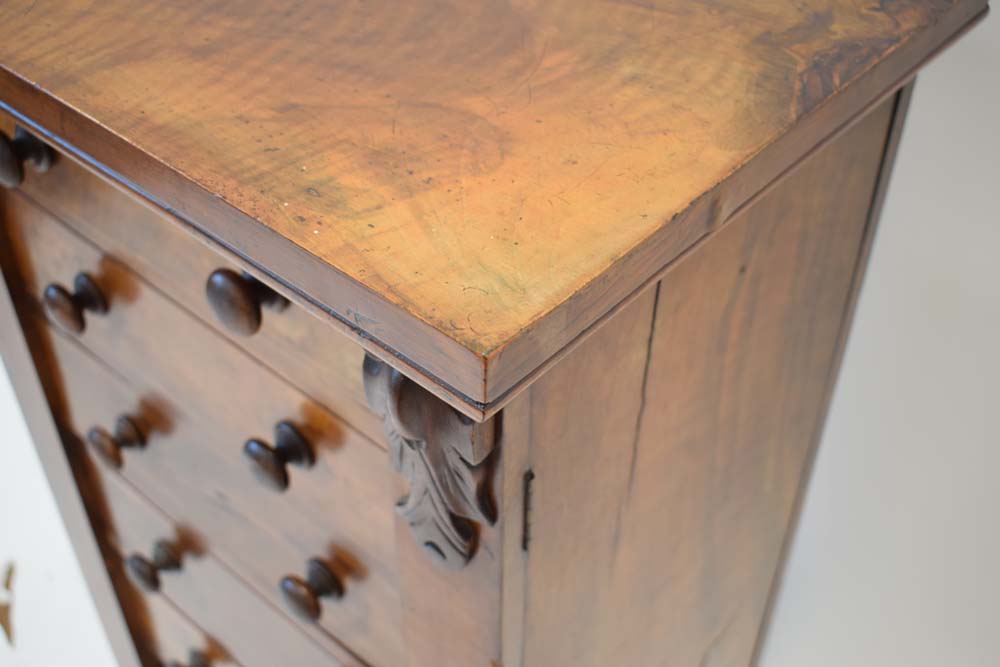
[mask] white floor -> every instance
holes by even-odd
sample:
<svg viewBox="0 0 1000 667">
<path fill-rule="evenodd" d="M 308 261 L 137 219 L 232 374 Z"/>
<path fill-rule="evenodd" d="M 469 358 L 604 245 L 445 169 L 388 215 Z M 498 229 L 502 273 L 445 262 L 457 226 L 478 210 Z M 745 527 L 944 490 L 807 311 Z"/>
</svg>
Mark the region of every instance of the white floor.
<svg viewBox="0 0 1000 667">
<path fill-rule="evenodd" d="M 1000 660 L 1000 430 L 993 420 L 1000 411 L 1000 172 L 996 162 L 1000 153 L 1000 27 L 995 19 L 985 23 L 937 61 L 920 78 L 838 388 L 770 635 L 761 659 L 761 667 L 998 667 Z M 112 658 L 4 374 L 0 373 L 0 615 L 11 600 L 15 649 L 10 649 L 0 628 L 0 667 L 111 666 Z M 12 592 L 2 585 L 6 564 L 15 563 Z"/>
</svg>

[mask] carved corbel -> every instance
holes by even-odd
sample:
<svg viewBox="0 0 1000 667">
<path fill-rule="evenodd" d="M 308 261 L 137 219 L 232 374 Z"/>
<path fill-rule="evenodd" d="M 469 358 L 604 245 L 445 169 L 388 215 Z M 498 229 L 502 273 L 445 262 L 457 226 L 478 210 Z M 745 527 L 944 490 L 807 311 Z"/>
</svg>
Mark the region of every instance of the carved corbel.
<svg viewBox="0 0 1000 667">
<path fill-rule="evenodd" d="M 391 367 L 366 354 L 364 365 L 364 383 L 367 400 L 372 410 L 382 416 L 393 465 L 409 481 L 410 493 L 397 504 L 397 512 L 406 519 L 416 539 L 426 550 L 448 568 L 459 569 L 467 564 L 475 552 L 480 524 L 493 525 L 496 520 L 496 510 L 490 490 L 491 458 L 495 440 L 495 426 L 492 420 L 482 424 L 472 421 Z"/>
</svg>

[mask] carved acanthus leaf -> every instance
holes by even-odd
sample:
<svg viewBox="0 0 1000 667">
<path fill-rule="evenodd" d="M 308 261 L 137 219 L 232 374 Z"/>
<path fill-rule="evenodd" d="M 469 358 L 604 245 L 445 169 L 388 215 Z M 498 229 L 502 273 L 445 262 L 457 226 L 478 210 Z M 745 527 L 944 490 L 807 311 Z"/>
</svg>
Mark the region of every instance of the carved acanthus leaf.
<svg viewBox="0 0 1000 667">
<path fill-rule="evenodd" d="M 449 568 L 462 568 L 474 554 L 478 533 L 476 523 L 494 524 L 496 517 L 495 507 L 489 492 L 490 460 L 495 438 L 493 421 L 481 425 L 465 417 L 389 366 L 366 354 L 364 365 L 365 391 L 370 407 L 382 417 L 394 467 L 407 479 L 410 485 L 410 494 L 399 502 L 396 509 L 407 521 L 421 545 Z"/>
</svg>

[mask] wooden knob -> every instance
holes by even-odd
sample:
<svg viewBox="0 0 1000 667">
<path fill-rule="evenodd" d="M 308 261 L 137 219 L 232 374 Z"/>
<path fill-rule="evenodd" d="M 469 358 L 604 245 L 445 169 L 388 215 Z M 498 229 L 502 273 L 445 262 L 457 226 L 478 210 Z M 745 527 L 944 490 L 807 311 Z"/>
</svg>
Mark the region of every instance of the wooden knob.
<svg viewBox="0 0 1000 667">
<path fill-rule="evenodd" d="M 113 435 L 97 425 L 88 431 L 86 438 L 88 442 L 105 462 L 116 469 L 121 468 L 123 461 L 122 448 L 142 448 L 146 443 L 146 438 L 137 421 L 126 415 L 120 415 L 116 421 Z"/>
<path fill-rule="evenodd" d="M 47 145 L 20 127 L 15 130 L 14 140 L 10 140 L 4 134 L 0 133 L 0 185 L 9 188 L 15 188 L 23 182 L 24 176 L 24 164 L 28 162 L 38 173 L 43 173 L 49 169 L 53 161 L 53 153 Z"/>
<path fill-rule="evenodd" d="M 279 311 L 287 307 L 288 301 L 266 285 L 247 273 L 240 274 L 228 269 L 218 269 L 209 276 L 206 286 L 206 292 L 209 303 L 218 319 L 228 330 L 238 334 L 248 336 L 257 332 L 261 326 L 262 306 Z"/>
<path fill-rule="evenodd" d="M 191 650 L 189 653 L 186 665 L 176 661 L 171 662 L 165 667 L 211 667 L 211 660 L 206 654 L 198 650 Z"/>
<path fill-rule="evenodd" d="M 146 591 L 155 592 L 160 589 L 160 573 L 164 571 L 173 571 L 181 569 L 181 557 L 179 551 L 168 540 L 159 540 L 154 544 L 151 559 L 139 554 L 133 554 L 128 557 L 126 562 L 127 568 L 133 580 Z"/>
<path fill-rule="evenodd" d="M 325 597 L 340 599 L 344 593 L 343 585 L 337 576 L 320 559 L 311 559 L 307 564 L 307 577 L 305 581 L 295 576 L 285 576 L 279 584 L 287 605 L 297 616 L 307 621 L 315 621 L 319 618 L 321 613 L 320 598 Z"/>
<path fill-rule="evenodd" d="M 70 333 L 79 334 L 85 330 L 84 312 L 88 311 L 101 315 L 108 311 L 107 301 L 100 289 L 89 275 L 81 272 L 74 279 L 72 294 L 60 284 L 51 284 L 46 287 L 43 294 L 43 304 L 48 317 L 59 326 Z"/>
<path fill-rule="evenodd" d="M 282 421 L 275 426 L 275 447 L 256 439 L 248 440 L 244 446 L 244 454 L 251 462 L 251 469 L 259 481 L 276 490 L 281 491 L 287 489 L 289 482 L 287 464 L 291 463 L 303 467 L 310 467 L 316 462 L 312 447 L 300 432 L 290 422 Z"/>
</svg>

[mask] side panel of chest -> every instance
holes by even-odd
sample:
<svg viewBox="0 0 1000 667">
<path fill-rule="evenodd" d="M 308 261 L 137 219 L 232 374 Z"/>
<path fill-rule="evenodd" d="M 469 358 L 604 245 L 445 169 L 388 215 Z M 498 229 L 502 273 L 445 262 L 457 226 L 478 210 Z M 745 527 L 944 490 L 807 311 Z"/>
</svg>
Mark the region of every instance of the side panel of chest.
<svg viewBox="0 0 1000 667">
<path fill-rule="evenodd" d="M 504 666 L 698 665 L 716 667 L 750 664 L 796 503 L 821 427 L 878 201 L 897 105 L 890 100 L 807 160 L 800 167 L 669 270 L 656 287 L 644 293 L 510 405 L 504 414 L 505 478 L 524 486 L 515 515 L 524 516 L 523 539 L 505 544 Z"/>
</svg>

